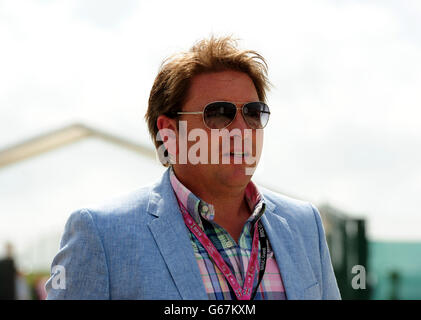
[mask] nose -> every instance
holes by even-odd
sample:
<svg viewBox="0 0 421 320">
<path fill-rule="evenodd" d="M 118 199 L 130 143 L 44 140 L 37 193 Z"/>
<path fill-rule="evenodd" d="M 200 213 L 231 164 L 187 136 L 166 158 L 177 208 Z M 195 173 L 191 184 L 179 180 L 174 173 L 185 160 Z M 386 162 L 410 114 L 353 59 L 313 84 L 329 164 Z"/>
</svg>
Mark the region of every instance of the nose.
<svg viewBox="0 0 421 320">
<path fill-rule="evenodd" d="M 237 128 L 241 130 L 248 129 L 250 129 L 249 125 L 247 123 L 244 118 L 242 111 L 243 104 L 241 104 L 239 108 L 237 105 L 237 110 L 236 115 L 234 119 L 231 124 L 227 127 L 228 130 L 232 129 Z"/>
</svg>

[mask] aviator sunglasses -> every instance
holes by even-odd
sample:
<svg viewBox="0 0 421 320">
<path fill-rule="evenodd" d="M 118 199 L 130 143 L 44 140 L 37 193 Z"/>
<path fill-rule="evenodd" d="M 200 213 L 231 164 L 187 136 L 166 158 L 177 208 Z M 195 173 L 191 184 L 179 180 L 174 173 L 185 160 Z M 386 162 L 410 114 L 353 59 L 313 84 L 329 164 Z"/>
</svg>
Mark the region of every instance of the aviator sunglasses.
<svg viewBox="0 0 421 320">
<path fill-rule="evenodd" d="M 269 108 L 264 102 L 249 102 L 243 104 L 242 108 L 237 108 L 236 104 L 232 102 L 222 101 L 217 101 L 207 104 L 202 111 L 182 112 L 177 112 L 177 114 L 202 114 L 205 126 L 210 129 L 223 129 L 229 126 L 234 120 L 237 114 L 237 109 L 241 109 L 242 114 L 245 121 L 252 129 L 262 129 L 267 125 L 270 114 Z"/>
</svg>

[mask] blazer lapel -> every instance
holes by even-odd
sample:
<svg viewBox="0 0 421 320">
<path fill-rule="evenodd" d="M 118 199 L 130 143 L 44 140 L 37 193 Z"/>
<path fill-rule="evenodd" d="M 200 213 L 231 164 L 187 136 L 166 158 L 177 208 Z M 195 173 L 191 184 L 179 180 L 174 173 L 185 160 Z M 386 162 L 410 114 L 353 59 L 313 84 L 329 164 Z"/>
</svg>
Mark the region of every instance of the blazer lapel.
<svg viewBox="0 0 421 320">
<path fill-rule="evenodd" d="M 168 169 L 163 176 L 162 181 L 152 190 L 149 201 L 148 208 L 148 212 L 157 217 L 149 223 L 149 227 L 168 268 L 182 299 L 188 300 L 203 299 L 208 299 L 198 266 L 187 231 L 184 221 L 179 211 L 175 196 L 169 181 Z"/>
<path fill-rule="evenodd" d="M 262 222 L 268 237 L 280 271 L 287 298 L 288 300 L 302 299 L 304 292 L 304 287 L 302 270 L 297 258 L 299 254 L 294 241 L 292 232 L 286 219 L 274 213 L 275 205 L 265 198 L 266 206 L 266 210 L 262 217 Z"/>
</svg>

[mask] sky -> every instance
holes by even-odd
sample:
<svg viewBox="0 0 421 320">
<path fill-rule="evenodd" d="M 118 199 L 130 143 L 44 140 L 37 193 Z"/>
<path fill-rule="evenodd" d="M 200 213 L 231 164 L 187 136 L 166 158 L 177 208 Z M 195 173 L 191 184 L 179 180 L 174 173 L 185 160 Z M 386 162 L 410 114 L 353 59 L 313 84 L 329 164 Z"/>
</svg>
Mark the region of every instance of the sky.
<svg viewBox="0 0 421 320">
<path fill-rule="evenodd" d="M 197 1 L 67 0 L 0 0 L 0 149 L 37 135 L 74 122 L 82 122 L 152 147 L 143 117 L 146 110 L 149 92 L 162 60 L 174 52 L 188 50 L 197 40 L 210 35 L 232 35 L 238 39 L 241 47 L 258 51 L 268 61 L 270 81 L 273 85 L 267 99 L 272 113 L 265 131 L 264 152 L 255 178 L 278 191 L 317 204 L 328 203 L 354 215 L 368 218 L 370 237 L 377 239 L 421 240 L 421 211 L 418 204 L 421 193 L 421 4 L 418 0 L 358 1 L 211 1 L 201 3 Z"/>
</svg>

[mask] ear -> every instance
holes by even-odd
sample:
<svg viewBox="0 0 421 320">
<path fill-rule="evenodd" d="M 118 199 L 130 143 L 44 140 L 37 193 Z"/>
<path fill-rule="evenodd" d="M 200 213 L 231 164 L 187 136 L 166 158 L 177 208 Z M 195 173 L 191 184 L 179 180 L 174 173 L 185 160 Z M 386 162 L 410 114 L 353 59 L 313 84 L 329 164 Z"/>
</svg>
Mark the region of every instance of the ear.
<svg viewBox="0 0 421 320">
<path fill-rule="evenodd" d="M 160 115 L 157 119 L 158 133 L 156 139 L 163 142 L 164 145 L 170 156 L 175 160 L 178 153 L 177 142 L 178 133 L 177 126 L 177 120 L 168 117 L 164 115 Z"/>
</svg>

